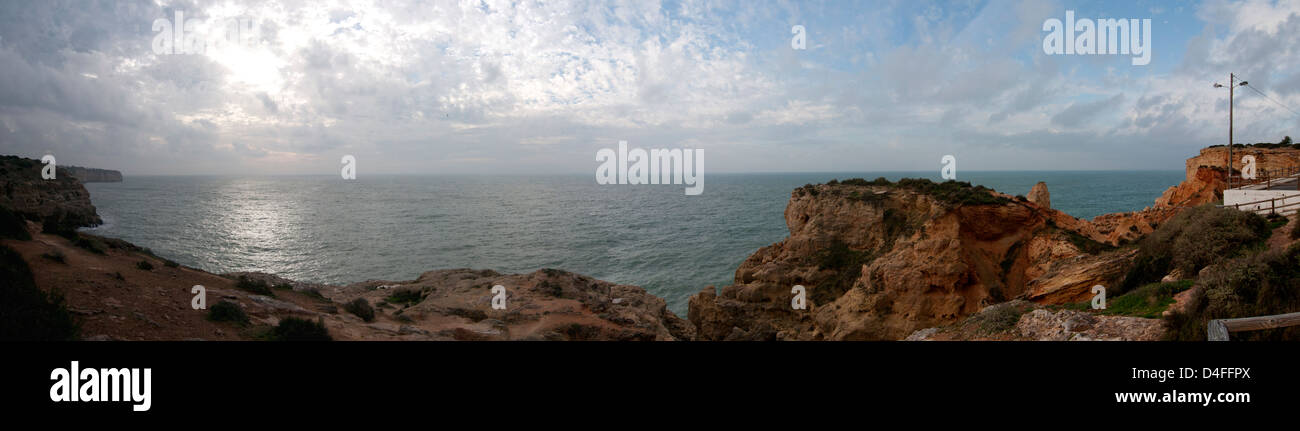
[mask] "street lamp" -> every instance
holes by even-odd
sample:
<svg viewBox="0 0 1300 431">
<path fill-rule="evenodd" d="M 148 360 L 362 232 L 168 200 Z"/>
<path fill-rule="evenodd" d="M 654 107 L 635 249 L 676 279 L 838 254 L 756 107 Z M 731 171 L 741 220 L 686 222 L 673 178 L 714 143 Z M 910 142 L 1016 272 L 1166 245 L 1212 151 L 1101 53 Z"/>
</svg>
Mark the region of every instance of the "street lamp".
<svg viewBox="0 0 1300 431">
<path fill-rule="evenodd" d="M 1227 168 L 1227 189 L 1232 189 L 1232 168 L 1231 166 L 1233 161 L 1232 157 L 1233 137 L 1233 100 L 1235 87 L 1247 85 L 1248 81 L 1242 81 L 1238 83 L 1235 80 L 1235 74 L 1230 73 L 1229 85 L 1228 85 L 1230 96 L 1229 134 Z M 1218 83 L 1214 83 L 1214 88 L 1222 88 L 1226 86 Z"/>
</svg>

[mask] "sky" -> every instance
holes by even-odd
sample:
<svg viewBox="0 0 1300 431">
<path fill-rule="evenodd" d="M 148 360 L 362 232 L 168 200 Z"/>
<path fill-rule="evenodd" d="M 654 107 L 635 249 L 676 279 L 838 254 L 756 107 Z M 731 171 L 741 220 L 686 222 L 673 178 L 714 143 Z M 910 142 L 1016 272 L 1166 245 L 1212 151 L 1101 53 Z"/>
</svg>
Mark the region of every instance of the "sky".
<svg viewBox="0 0 1300 431">
<path fill-rule="evenodd" d="M 961 170 L 1059 170 L 1178 169 L 1203 146 L 1227 143 L 1228 90 L 1211 86 L 1235 72 L 1252 85 L 1235 93 L 1236 143 L 1274 142 L 1300 134 L 1300 0 L 1114 1 L 650 1 L 338 1 L 0 1 L 0 154 L 55 155 L 59 164 L 118 169 L 129 175 L 338 174 L 343 155 L 354 155 L 358 177 L 371 173 L 466 174 L 594 173 L 596 152 L 627 140 L 629 147 L 703 149 L 706 172 L 826 172 L 937 170 L 944 155 L 955 155 Z M 1151 19 L 1150 64 L 1134 66 L 1131 55 L 1050 55 L 1044 51 L 1046 20 L 1065 20 L 1067 9 L 1078 19 Z M 181 11 L 194 46 L 159 44 Z M 804 26 L 805 49 L 793 47 L 793 26 Z"/>
</svg>

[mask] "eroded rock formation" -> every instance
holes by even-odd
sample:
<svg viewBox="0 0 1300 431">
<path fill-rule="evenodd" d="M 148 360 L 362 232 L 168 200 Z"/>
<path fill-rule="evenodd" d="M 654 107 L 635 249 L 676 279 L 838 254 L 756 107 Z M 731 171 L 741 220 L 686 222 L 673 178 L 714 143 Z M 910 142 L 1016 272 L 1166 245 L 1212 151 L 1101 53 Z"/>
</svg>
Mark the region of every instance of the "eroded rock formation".
<svg viewBox="0 0 1300 431">
<path fill-rule="evenodd" d="M 1103 253 L 1104 245 L 1092 243 L 1090 224 L 1049 208 L 982 190 L 995 201 L 970 203 L 933 194 L 923 189 L 888 185 L 851 185 L 846 183 L 806 186 L 793 192 L 784 216 L 791 236 L 752 255 L 737 270 L 734 284 L 715 292 L 711 286 L 690 299 L 689 319 L 696 325 L 700 339 L 788 339 L 793 340 L 900 339 L 918 329 L 954 321 L 990 305 L 1027 295 L 1030 281 L 1054 270 L 1053 263 L 1087 254 L 1080 247 Z M 809 304 L 806 310 L 796 310 L 790 305 L 794 285 L 805 286 Z M 1093 273 L 1055 283 L 1080 286 L 1097 281 Z"/>
<path fill-rule="evenodd" d="M 12 156 L 1 156 L 0 161 L 0 205 L 6 206 L 16 213 L 28 219 L 37 221 L 52 217 L 59 218 L 69 226 L 74 227 L 97 225 L 103 223 L 91 202 L 89 194 L 81 182 L 59 167 L 54 179 L 42 179 L 41 170 L 44 165 L 38 160 L 29 159 Z"/>
</svg>

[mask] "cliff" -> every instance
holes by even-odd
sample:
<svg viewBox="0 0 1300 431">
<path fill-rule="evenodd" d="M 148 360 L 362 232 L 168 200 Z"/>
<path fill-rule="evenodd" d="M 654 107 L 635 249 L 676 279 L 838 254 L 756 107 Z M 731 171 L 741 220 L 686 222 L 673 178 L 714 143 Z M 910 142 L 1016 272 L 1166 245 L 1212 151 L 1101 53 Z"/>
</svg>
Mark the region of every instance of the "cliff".
<svg viewBox="0 0 1300 431">
<path fill-rule="evenodd" d="M 870 182 L 858 180 L 806 186 L 793 192 L 784 216 L 791 236 L 751 255 L 737 270 L 734 284 L 717 291 L 711 286 L 689 299 L 689 320 L 696 325 L 699 338 L 717 340 L 850 340 L 901 339 L 917 329 L 949 323 L 990 305 L 1020 297 L 1051 298 L 1050 291 L 1073 300 L 1094 283 L 1112 282 L 1116 272 L 1067 274 L 1056 266 L 1082 260 L 1109 268 L 1129 256 L 1090 239 L 1098 234 L 1088 222 L 1036 204 L 961 183 L 934 184 L 926 180 L 903 180 L 896 184 L 881 180 Z M 794 285 L 805 286 L 808 302 L 806 311 L 791 308 L 792 291 Z"/>
<path fill-rule="evenodd" d="M 123 180 L 121 172 L 114 170 L 99 169 L 74 166 L 60 167 L 61 174 L 70 176 L 78 180 L 83 183 L 96 182 L 120 182 Z"/>
<path fill-rule="evenodd" d="M 103 223 L 90 200 L 89 194 L 81 182 L 60 167 L 55 179 L 46 180 L 41 177 L 41 170 L 44 165 L 37 160 L 11 156 L 0 156 L 0 205 L 5 206 L 26 219 L 33 220 L 57 219 L 69 227 L 94 226 Z"/>
</svg>

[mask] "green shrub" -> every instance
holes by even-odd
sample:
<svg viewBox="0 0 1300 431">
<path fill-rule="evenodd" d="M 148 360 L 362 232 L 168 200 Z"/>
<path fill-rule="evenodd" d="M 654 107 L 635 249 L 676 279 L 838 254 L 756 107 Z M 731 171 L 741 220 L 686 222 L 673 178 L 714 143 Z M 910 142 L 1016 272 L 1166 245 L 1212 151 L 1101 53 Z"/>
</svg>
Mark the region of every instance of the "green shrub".
<svg viewBox="0 0 1300 431">
<path fill-rule="evenodd" d="M 271 341 L 331 341 L 332 339 L 323 323 L 323 320 L 312 321 L 295 317 L 285 317 L 268 335 L 267 339 Z"/>
<path fill-rule="evenodd" d="M 875 254 L 870 251 L 852 250 L 843 240 L 835 239 L 826 247 L 814 254 L 813 259 L 819 270 L 829 270 L 833 272 L 823 280 L 815 280 L 816 288 L 810 289 L 809 296 L 816 304 L 828 304 L 852 288 L 853 284 L 861 275 L 862 267 L 874 259 Z"/>
<path fill-rule="evenodd" d="M 64 297 L 56 291 L 47 294 L 37 287 L 31 270 L 20 254 L 6 247 L 0 246 L 0 341 L 45 341 L 76 340 L 80 328 L 67 308 Z"/>
<path fill-rule="evenodd" d="M 1122 293 L 1143 285 L 1159 281 L 1174 268 L 1188 275 L 1195 275 L 1201 268 L 1239 255 L 1253 248 L 1261 248 L 1271 233 L 1266 220 L 1258 215 L 1208 204 L 1185 210 L 1158 228 L 1138 243 L 1139 252 L 1116 293 Z"/>
<path fill-rule="evenodd" d="M 1208 321 L 1216 319 L 1251 317 L 1295 312 L 1300 309 L 1300 246 L 1293 246 L 1284 251 L 1267 251 L 1250 256 L 1231 260 L 1213 267 L 1197 281 L 1201 290 L 1193 294 L 1185 313 L 1176 313 L 1166 320 L 1170 326 L 1169 338 L 1179 340 L 1205 340 Z M 1232 333 L 1231 340 L 1300 340 L 1300 327 L 1294 327 Z"/>
<path fill-rule="evenodd" d="M 135 264 L 138 269 L 146 271 L 151 271 L 155 268 L 151 263 L 146 260 L 141 260 Z"/>
<path fill-rule="evenodd" d="M 240 324 L 245 324 L 249 322 L 249 317 L 242 307 L 236 303 L 223 299 L 209 308 L 207 319 L 211 321 L 220 322 L 234 322 Z"/>
<path fill-rule="evenodd" d="M 240 275 L 237 279 L 234 287 L 238 289 L 244 290 L 252 293 L 269 296 L 274 296 L 274 294 L 266 281 L 258 279 L 253 279 L 245 275 Z"/>
<path fill-rule="evenodd" d="M 344 305 L 344 309 L 349 312 L 361 318 L 366 322 L 370 322 L 374 320 L 375 314 L 374 308 L 363 298 L 358 298 Z"/>
<path fill-rule="evenodd" d="M 31 238 L 26 226 L 26 220 L 19 215 L 13 212 L 6 206 L 0 205 L 0 239 L 30 240 Z"/>
<path fill-rule="evenodd" d="M 411 305 L 419 303 L 422 299 L 422 292 L 417 289 L 395 289 L 386 300 L 387 302 L 397 304 L 406 304 Z"/>
</svg>

